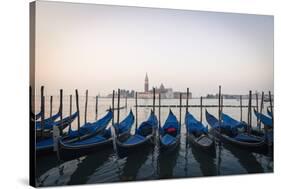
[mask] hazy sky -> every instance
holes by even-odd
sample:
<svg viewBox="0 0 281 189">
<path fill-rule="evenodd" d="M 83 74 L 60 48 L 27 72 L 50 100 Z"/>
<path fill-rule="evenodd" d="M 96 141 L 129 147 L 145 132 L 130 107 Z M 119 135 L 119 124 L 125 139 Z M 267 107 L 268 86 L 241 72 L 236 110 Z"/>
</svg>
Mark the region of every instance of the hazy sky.
<svg viewBox="0 0 281 189">
<path fill-rule="evenodd" d="M 37 1 L 36 14 L 36 86 L 45 85 L 47 94 L 58 94 L 58 90 L 62 88 L 68 93 L 73 93 L 75 88 L 82 90 L 89 89 L 89 95 L 106 94 L 117 88 L 134 89 L 143 92 L 145 73 L 148 72 L 150 87 L 162 84 L 166 87 L 170 87 L 178 91 L 185 91 L 189 86 L 193 96 L 204 95 L 208 93 L 216 93 L 220 84 L 224 93 L 248 93 L 249 89 L 261 91 L 273 90 L 273 16 L 220 13 L 179 10 L 128 7 L 70 3 L 65 3 Z"/>
</svg>

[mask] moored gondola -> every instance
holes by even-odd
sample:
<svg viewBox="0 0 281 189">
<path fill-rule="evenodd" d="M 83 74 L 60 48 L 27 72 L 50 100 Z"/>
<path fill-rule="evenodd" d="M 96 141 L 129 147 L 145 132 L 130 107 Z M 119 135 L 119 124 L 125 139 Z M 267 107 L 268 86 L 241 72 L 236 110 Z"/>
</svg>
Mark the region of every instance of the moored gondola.
<svg viewBox="0 0 281 189">
<path fill-rule="evenodd" d="M 215 143 L 213 139 L 209 136 L 208 132 L 208 128 L 203 125 L 200 121 L 196 120 L 192 114 L 188 112 L 187 111 L 185 118 L 185 120 L 186 130 L 188 134 L 188 138 L 191 143 L 199 149 L 208 152 L 214 152 L 215 150 Z"/>
<path fill-rule="evenodd" d="M 108 113 L 102 118 L 95 122 L 91 123 L 89 122 L 84 125 L 78 130 L 73 131 L 70 126 L 69 132 L 62 136 L 62 140 L 70 142 L 72 142 L 89 137 L 98 134 L 103 131 L 104 131 L 108 124 L 112 118 L 112 112 L 108 110 Z M 50 137 L 42 137 L 36 140 L 36 154 L 39 155 L 53 152 L 54 145 L 54 141 L 52 136 Z"/>
<path fill-rule="evenodd" d="M 147 120 L 141 123 L 139 127 L 136 130 L 135 134 L 131 135 L 127 138 L 126 139 L 122 139 L 119 137 L 116 138 L 116 143 L 118 148 L 118 152 L 123 154 L 132 151 L 143 148 L 143 147 L 148 146 L 153 146 L 155 141 L 156 130 L 158 127 L 158 121 L 156 116 L 152 110 Z"/>
<path fill-rule="evenodd" d="M 180 141 L 180 124 L 176 117 L 171 110 L 170 110 L 167 118 L 162 128 L 160 125 L 159 132 L 160 150 L 163 151 L 171 151 L 177 147 L 179 145 Z"/>
<path fill-rule="evenodd" d="M 236 127 L 233 125 L 228 124 L 222 121 L 221 124 L 219 120 L 212 115 L 206 110 L 206 117 L 207 121 L 212 128 L 212 130 L 215 136 L 216 137 L 223 142 L 229 143 L 233 145 L 239 146 L 240 148 L 244 148 L 248 150 L 255 150 L 262 151 L 266 150 L 266 142 L 264 137 L 261 137 L 250 134 L 245 132 L 239 133 Z"/>
<path fill-rule="evenodd" d="M 46 124 L 44 125 L 44 129 L 42 130 L 41 124 L 42 126 L 42 121 L 38 122 L 36 125 L 36 135 L 37 139 L 39 137 L 45 136 L 43 137 L 51 137 L 52 135 L 52 131 L 54 126 L 56 126 L 62 131 L 77 118 L 78 114 L 78 112 L 76 112 L 71 115 L 66 117 L 61 120 L 55 121 L 57 119 L 56 116 L 60 116 L 59 112 L 58 115 L 53 115 L 56 117 L 49 118 L 44 121 L 48 124 Z"/>
<path fill-rule="evenodd" d="M 94 135 L 90 137 L 72 142 L 64 141 L 63 138 L 59 139 L 58 144 L 58 150 L 59 158 L 62 160 L 66 160 L 76 158 L 81 156 L 84 155 L 95 152 L 99 150 L 104 149 L 108 147 L 112 147 L 113 141 L 113 134 L 111 131 L 111 127 L 106 128 L 104 131 L 97 135 Z M 126 118 L 121 122 L 120 123 L 113 126 L 118 133 L 116 133 L 118 138 L 124 139 L 128 137 L 132 126 L 134 122 L 134 116 L 131 110 L 130 112 Z"/>
<path fill-rule="evenodd" d="M 273 114 L 269 108 L 267 108 L 267 113 L 272 119 L 273 115 Z"/>
<path fill-rule="evenodd" d="M 270 128 L 274 127 L 273 126 L 273 122 L 272 117 L 269 117 L 261 113 L 257 112 L 256 108 L 255 110 L 254 108 L 254 113 L 257 118 L 258 119 L 266 126 Z"/>
</svg>

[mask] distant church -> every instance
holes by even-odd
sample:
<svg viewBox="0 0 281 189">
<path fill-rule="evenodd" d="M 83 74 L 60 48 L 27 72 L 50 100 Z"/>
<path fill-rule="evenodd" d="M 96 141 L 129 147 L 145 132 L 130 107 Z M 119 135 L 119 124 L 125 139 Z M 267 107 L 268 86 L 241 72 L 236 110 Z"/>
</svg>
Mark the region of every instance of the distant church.
<svg viewBox="0 0 281 189">
<path fill-rule="evenodd" d="M 149 81 L 147 73 L 146 72 L 145 81 L 144 92 L 149 92 Z"/>
<path fill-rule="evenodd" d="M 182 98 L 186 98 L 186 93 L 182 92 L 173 92 L 173 89 L 171 88 L 165 88 L 162 82 L 160 86 L 161 87 L 155 87 L 155 91 L 156 93 L 155 95 L 157 99 L 159 95 L 160 92 L 161 94 L 161 98 L 166 99 L 179 98 L 179 94 L 181 93 L 182 94 Z M 144 83 L 144 91 L 142 92 L 138 92 L 138 96 L 139 98 L 148 99 L 153 98 L 153 89 L 149 90 L 149 79 L 147 74 L 146 72 Z M 189 98 L 191 98 L 191 92 L 189 95 Z"/>
</svg>

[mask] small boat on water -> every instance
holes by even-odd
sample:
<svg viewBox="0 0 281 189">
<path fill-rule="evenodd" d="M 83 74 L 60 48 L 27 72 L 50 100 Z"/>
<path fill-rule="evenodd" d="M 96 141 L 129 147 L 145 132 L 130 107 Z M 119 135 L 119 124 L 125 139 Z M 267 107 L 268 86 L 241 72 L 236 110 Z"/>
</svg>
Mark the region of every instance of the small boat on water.
<svg viewBox="0 0 281 189">
<path fill-rule="evenodd" d="M 146 146 L 150 146 L 154 145 L 155 138 L 156 134 L 156 130 L 158 127 L 158 121 L 156 116 L 152 110 L 147 120 L 141 123 L 139 127 L 136 130 L 135 134 L 131 135 L 127 138 L 126 139 L 122 139 L 119 137 L 116 138 L 116 143 L 118 150 L 120 153 L 124 153 L 140 149 Z"/>
<path fill-rule="evenodd" d="M 58 144 L 58 150 L 59 158 L 62 160 L 67 160 L 79 157 L 83 155 L 84 155 L 95 152 L 99 150 L 107 148 L 113 145 L 113 134 L 111 131 L 111 127 L 109 127 L 97 135 L 93 135 L 90 137 L 72 142 L 64 141 L 63 138 L 59 139 Z M 126 138 L 130 135 L 131 128 L 134 122 L 134 116 L 131 110 L 128 115 L 123 121 L 118 124 L 113 125 L 113 126 L 117 132 L 117 137 L 121 139 Z"/>
<path fill-rule="evenodd" d="M 106 127 L 112 118 L 112 112 L 108 110 L 108 113 L 102 118 L 95 122 L 91 123 L 89 122 L 84 125 L 78 130 L 73 131 L 70 126 L 68 133 L 67 133 L 62 136 L 62 140 L 70 142 L 72 142 L 86 138 L 97 134 L 103 131 Z M 36 154 L 38 155 L 53 152 L 54 145 L 54 141 L 52 136 L 50 137 L 43 137 L 36 139 Z M 56 127 L 56 125 L 53 126 Z"/>
<path fill-rule="evenodd" d="M 61 113 L 59 112 L 50 117 L 43 120 L 37 121 L 35 123 L 36 130 L 40 130 L 43 128 L 41 127 L 45 127 L 43 129 L 49 130 L 53 128 L 55 121 L 60 117 Z M 44 121 L 44 125 L 43 123 Z"/>
<path fill-rule="evenodd" d="M 273 115 L 273 114 L 269 108 L 267 108 L 267 113 L 272 119 Z"/>
<path fill-rule="evenodd" d="M 262 123 L 266 126 L 270 128 L 274 127 L 273 126 L 273 122 L 272 117 L 269 117 L 261 113 L 257 112 L 256 108 L 255 110 L 254 108 L 254 113 L 255 115 L 261 122 Z"/>
<path fill-rule="evenodd" d="M 36 114 L 32 112 L 31 113 L 31 118 L 33 121 L 36 120 L 40 119 L 42 115 L 42 112 L 40 112 Z"/>
<path fill-rule="evenodd" d="M 272 117 L 269 117 L 261 113 L 260 113 L 256 111 L 258 110 L 254 109 L 255 116 L 256 116 L 258 120 L 260 120 L 263 125 L 264 125 L 264 133 L 263 131 L 260 135 L 266 138 L 266 140 L 269 146 L 272 146 L 273 144 L 274 139 L 273 130 L 273 122 Z M 269 116 L 272 116 L 271 112 L 268 110 L 267 109 Z"/>
<path fill-rule="evenodd" d="M 242 124 L 235 125 L 223 120 L 222 120 L 220 124 L 218 119 L 212 115 L 206 110 L 206 117 L 207 121 L 212 128 L 214 135 L 223 142 L 228 143 L 250 150 L 265 150 L 266 148 L 266 141 L 264 137 L 261 137 L 246 133 L 246 132 L 239 133 L 237 127 L 244 127 L 244 125 Z"/>
<path fill-rule="evenodd" d="M 188 112 L 187 112 L 185 117 L 185 121 L 186 129 L 188 133 L 188 138 L 191 142 L 193 144 L 199 149 L 200 149 L 207 152 L 214 152 L 215 148 L 215 143 L 213 139 L 209 136 L 208 132 L 208 128 L 203 125 L 200 121 L 196 120 L 192 114 Z"/>
<path fill-rule="evenodd" d="M 36 137 L 42 137 L 42 135 L 45 137 L 51 137 L 52 135 L 52 131 L 54 126 L 56 126 L 62 131 L 77 118 L 78 114 L 78 112 L 76 112 L 71 115 L 62 119 L 63 120 L 54 121 L 57 120 L 59 116 L 60 118 L 60 113 L 57 114 L 51 117 L 44 120 L 44 128 L 42 131 L 42 121 L 38 122 L 35 123 L 36 129 Z"/>
<path fill-rule="evenodd" d="M 177 147 L 179 145 L 180 141 L 180 124 L 177 119 L 176 117 L 171 110 L 170 110 L 167 118 L 162 128 L 160 125 L 159 132 L 160 150 L 163 151 L 171 151 Z"/>
</svg>

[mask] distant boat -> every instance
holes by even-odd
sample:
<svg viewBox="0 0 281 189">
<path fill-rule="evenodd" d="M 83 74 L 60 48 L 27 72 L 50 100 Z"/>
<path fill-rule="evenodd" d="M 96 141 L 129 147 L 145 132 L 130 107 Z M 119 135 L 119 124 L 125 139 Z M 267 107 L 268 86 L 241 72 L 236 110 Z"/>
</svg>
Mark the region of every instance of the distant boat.
<svg viewBox="0 0 281 189">
<path fill-rule="evenodd" d="M 113 135 L 111 131 L 111 127 L 109 127 L 102 132 L 96 135 L 94 135 L 90 137 L 72 142 L 65 141 L 61 138 L 58 143 L 58 147 L 59 155 L 60 159 L 65 160 L 76 158 L 81 156 L 84 155 L 95 152 L 99 150 L 109 148 L 107 147 L 112 147 L 113 137 Z M 116 133 L 118 138 L 126 138 L 128 137 L 131 130 L 131 128 L 134 122 L 134 116 L 131 110 L 128 115 L 123 121 L 118 124 L 114 125 L 115 129 L 118 132 Z"/>
<path fill-rule="evenodd" d="M 155 138 L 156 134 L 156 130 L 158 127 L 158 121 L 156 116 L 152 110 L 147 120 L 141 123 L 134 134 L 130 136 L 126 139 L 123 139 L 117 138 L 116 142 L 118 149 L 119 152 L 124 154 L 125 153 L 139 149 L 143 148 L 147 146 L 150 146 L 154 145 Z"/>
<path fill-rule="evenodd" d="M 68 132 L 66 135 L 62 136 L 62 140 L 70 142 L 72 142 L 86 138 L 97 134 L 103 131 L 106 127 L 112 118 L 112 111 L 108 111 L 108 113 L 102 118 L 95 122 L 91 123 L 88 122 L 79 129 L 74 131 L 73 131 L 70 127 Z M 45 138 L 43 137 L 39 139 L 36 139 L 36 151 L 37 155 L 48 153 L 52 152 L 53 150 L 54 144 L 53 137 L 49 137 Z"/>
<path fill-rule="evenodd" d="M 180 141 L 180 125 L 176 117 L 170 109 L 169 114 L 162 128 L 160 126 L 160 131 L 159 135 L 160 139 L 160 150 L 164 151 L 168 150 L 170 151 L 174 149 L 179 145 Z"/>
<path fill-rule="evenodd" d="M 239 134 L 235 125 L 224 122 L 219 123 L 219 120 L 212 115 L 206 110 L 206 117 L 207 121 L 210 125 L 211 126 L 216 137 L 222 141 L 222 142 L 229 143 L 236 146 L 250 150 L 265 150 L 266 148 L 266 144 L 265 139 L 264 137 L 260 137 L 250 134 L 245 133 L 247 132 L 240 133 Z"/>
<path fill-rule="evenodd" d="M 189 133 L 188 138 L 196 147 L 204 151 L 209 152 L 214 152 L 215 148 L 215 143 L 213 139 L 209 136 L 208 132 L 208 128 L 203 125 L 202 123 L 195 119 L 193 115 L 191 113 L 187 112 L 185 118 L 185 123 L 187 132 Z"/>
</svg>

